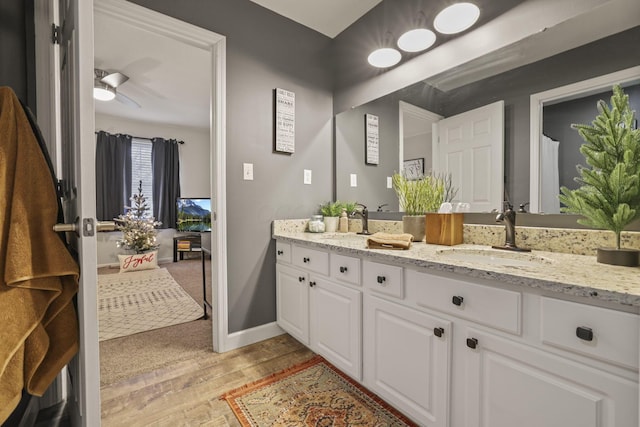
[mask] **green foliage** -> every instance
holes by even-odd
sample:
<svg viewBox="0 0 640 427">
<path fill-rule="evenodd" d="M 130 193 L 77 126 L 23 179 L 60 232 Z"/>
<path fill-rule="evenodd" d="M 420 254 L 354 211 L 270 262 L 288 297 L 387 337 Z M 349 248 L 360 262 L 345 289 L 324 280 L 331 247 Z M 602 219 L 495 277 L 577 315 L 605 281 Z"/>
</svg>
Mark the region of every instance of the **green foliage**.
<svg viewBox="0 0 640 427">
<path fill-rule="evenodd" d="M 127 207 L 127 212 L 116 219 L 116 228 L 123 233 L 122 239 L 116 242 L 118 247 L 123 247 L 126 249 L 132 250 L 136 253 L 143 253 L 157 248 L 156 239 L 157 232 L 155 228 L 161 224 L 148 214 L 149 208 L 146 202 L 146 198 L 142 192 L 142 182 L 140 182 L 137 194 L 133 195 L 131 199 L 134 203 L 134 207 Z"/>
<path fill-rule="evenodd" d="M 425 175 L 421 178 L 413 180 L 408 178 L 403 174 L 395 173 L 392 178 L 393 188 L 397 195 L 399 200 L 401 209 L 408 215 L 421 215 L 430 212 L 436 212 L 444 200 L 446 187 L 446 182 L 441 176 L 429 175 Z"/>
<path fill-rule="evenodd" d="M 344 207 L 343 203 L 339 201 L 331 202 L 330 201 L 320 205 L 319 211 L 323 216 L 328 217 L 339 217 Z"/>
<path fill-rule="evenodd" d="M 610 107 L 602 99 L 598 103 L 599 114 L 590 125 L 578 124 L 573 125 L 585 142 L 580 148 L 588 167 L 578 165 L 579 176 L 574 180 L 583 186 L 573 191 L 563 186 L 559 198 L 564 205 L 561 212 L 580 214 L 584 217 L 578 220 L 580 224 L 613 231 L 616 235 L 616 247 L 620 249 L 620 233 L 628 224 L 640 216 L 640 130 L 633 128 L 635 112 L 630 109 L 628 97 L 617 84 L 613 89 Z"/>
</svg>

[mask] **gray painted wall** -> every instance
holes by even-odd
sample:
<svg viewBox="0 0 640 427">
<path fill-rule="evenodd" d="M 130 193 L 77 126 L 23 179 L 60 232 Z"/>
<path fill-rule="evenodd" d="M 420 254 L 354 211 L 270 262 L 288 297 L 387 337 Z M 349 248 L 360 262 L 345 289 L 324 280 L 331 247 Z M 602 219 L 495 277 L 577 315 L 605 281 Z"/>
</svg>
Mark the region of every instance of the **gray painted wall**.
<svg viewBox="0 0 640 427">
<path fill-rule="evenodd" d="M 331 199 L 333 174 L 332 159 L 332 83 L 328 58 L 331 39 L 282 17 L 247 0 L 218 0 L 211 2 L 192 0 L 177 2 L 170 0 L 136 0 L 135 3 L 227 36 L 227 149 L 228 287 L 229 333 L 275 321 L 275 245 L 271 237 L 271 222 L 275 219 L 309 217 L 323 201 Z M 273 88 L 283 88 L 296 93 L 296 146 L 294 155 L 273 154 Z M 254 163 L 254 181 L 243 181 L 242 176 L 242 163 Z M 303 185 L 303 169 L 312 169 L 312 185 Z"/>
<path fill-rule="evenodd" d="M 577 131 L 571 128 L 571 124 L 590 124 L 598 114 L 597 104 L 599 100 L 604 100 L 609 106 L 612 91 L 609 91 L 587 97 L 555 104 L 544 108 L 543 132 L 551 138 L 560 142 L 558 151 L 559 173 L 560 186 L 565 186 L 572 190 L 579 186 L 573 179 L 579 175 L 576 169 L 577 164 L 587 165 L 583 156 L 578 149 L 584 142 Z M 631 109 L 636 111 L 636 120 L 640 111 L 640 84 L 624 88 L 624 92 L 628 95 Z"/>
<path fill-rule="evenodd" d="M 33 11 L 28 2 L 21 0 L 3 0 L 0 4 L 0 86 L 8 86 L 12 88 L 20 100 L 28 104 L 35 113 L 35 82 L 32 69 L 28 74 L 27 63 L 32 64 L 33 58 L 33 29 L 31 25 L 29 37 L 27 31 L 27 23 L 33 21 Z"/>
</svg>

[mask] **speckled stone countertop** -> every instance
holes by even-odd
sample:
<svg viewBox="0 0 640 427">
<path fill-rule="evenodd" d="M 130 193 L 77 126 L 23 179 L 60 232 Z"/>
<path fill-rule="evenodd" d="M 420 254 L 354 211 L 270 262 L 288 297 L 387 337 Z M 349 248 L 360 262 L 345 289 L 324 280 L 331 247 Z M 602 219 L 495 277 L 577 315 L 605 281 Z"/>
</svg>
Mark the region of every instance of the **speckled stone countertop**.
<svg viewBox="0 0 640 427">
<path fill-rule="evenodd" d="M 495 250 L 486 245 L 464 244 L 450 247 L 414 242 L 409 250 L 383 250 L 366 248 L 366 237 L 355 233 L 312 233 L 304 232 L 304 221 L 288 220 L 285 226 L 277 221 L 274 222 L 273 238 L 292 243 L 303 243 L 307 246 L 330 250 L 346 255 L 351 255 L 371 260 L 427 269 L 436 272 L 453 273 L 475 278 L 495 280 L 514 285 L 554 292 L 591 299 L 595 305 L 600 301 L 640 308 L 640 268 L 621 267 L 597 263 L 595 256 L 588 256 L 535 250 L 529 253 L 513 253 L 509 251 Z"/>
</svg>

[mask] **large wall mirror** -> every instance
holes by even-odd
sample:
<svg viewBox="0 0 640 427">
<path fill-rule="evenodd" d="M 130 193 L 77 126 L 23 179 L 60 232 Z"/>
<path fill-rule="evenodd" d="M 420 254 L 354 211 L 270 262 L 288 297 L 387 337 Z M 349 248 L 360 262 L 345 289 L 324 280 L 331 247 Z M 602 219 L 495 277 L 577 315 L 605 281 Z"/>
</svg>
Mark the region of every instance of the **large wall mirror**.
<svg viewBox="0 0 640 427">
<path fill-rule="evenodd" d="M 623 83 L 628 87 L 634 76 L 640 78 L 638 56 L 619 54 L 634 50 L 640 33 L 640 26 L 563 53 L 496 75 L 456 87 L 439 85 L 442 75 L 414 84 L 365 104 L 340 113 L 335 117 L 336 199 L 357 201 L 368 206 L 370 211 L 381 210 L 397 211 L 399 207 L 396 196 L 388 182 L 393 173 L 401 169 L 404 161 L 424 157 L 425 171 L 430 169 L 429 153 L 432 137 L 429 126 L 420 123 L 437 116 L 450 117 L 500 100 L 504 100 L 504 197 L 515 205 L 530 204 L 533 212 L 540 212 L 539 192 L 532 183 L 539 181 L 540 173 L 532 161 L 539 156 L 535 142 L 531 145 L 530 115 L 531 96 L 556 88 L 630 69 L 632 74 L 607 81 L 608 91 L 614 83 Z M 364 114 L 379 115 L 379 142 L 380 160 L 378 165 L 366 165 L 364 157 Z M 407 114 L 401 106 L 409 104 L 411 111 L 425 111 L 423 121 L 419 113 Z M 561 167 L 561 173 L 575 174 L 575 164 Z M 637 98 L 637 90 L 629 97 Z M 563 127 L 570 129 L 570 122 Z M 591 87 L 590 95 L 596 94 Z M 558 104 L 555 109 L 563 108 Z"/>
</svg>

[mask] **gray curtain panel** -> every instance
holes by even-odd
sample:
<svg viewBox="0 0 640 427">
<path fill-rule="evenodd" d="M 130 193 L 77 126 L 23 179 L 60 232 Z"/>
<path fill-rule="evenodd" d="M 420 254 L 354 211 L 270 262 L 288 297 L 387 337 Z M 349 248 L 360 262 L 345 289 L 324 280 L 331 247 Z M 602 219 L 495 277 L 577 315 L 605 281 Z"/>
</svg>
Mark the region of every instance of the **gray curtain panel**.
<svg viewBox="0 0 640 427">
<path fill-rule="evenodd" d="M 180 197 L 180 181 L 179 177 L 180 173 L 178 141 L 174 139 L 166 140 L 162 138 L 153 138 L 152 152 L 153 184 L 152 196 L 153 198 L 153 214 L 157 221 L 163 222 L 159 228 L 175 228 L 177 219 L 176 202 L 178 197 Z"/>
<path fill-rule="evenodd" d="M 131 136 L 120 134 L 113 135 L 100 130 L 97 134 L 96 157 L 96 187 L 97 209 L 96 216 L 98 220 L 111 221 L 119 215 L 125 213 L 125 207 L 131 197 Z"/>
</svg>

